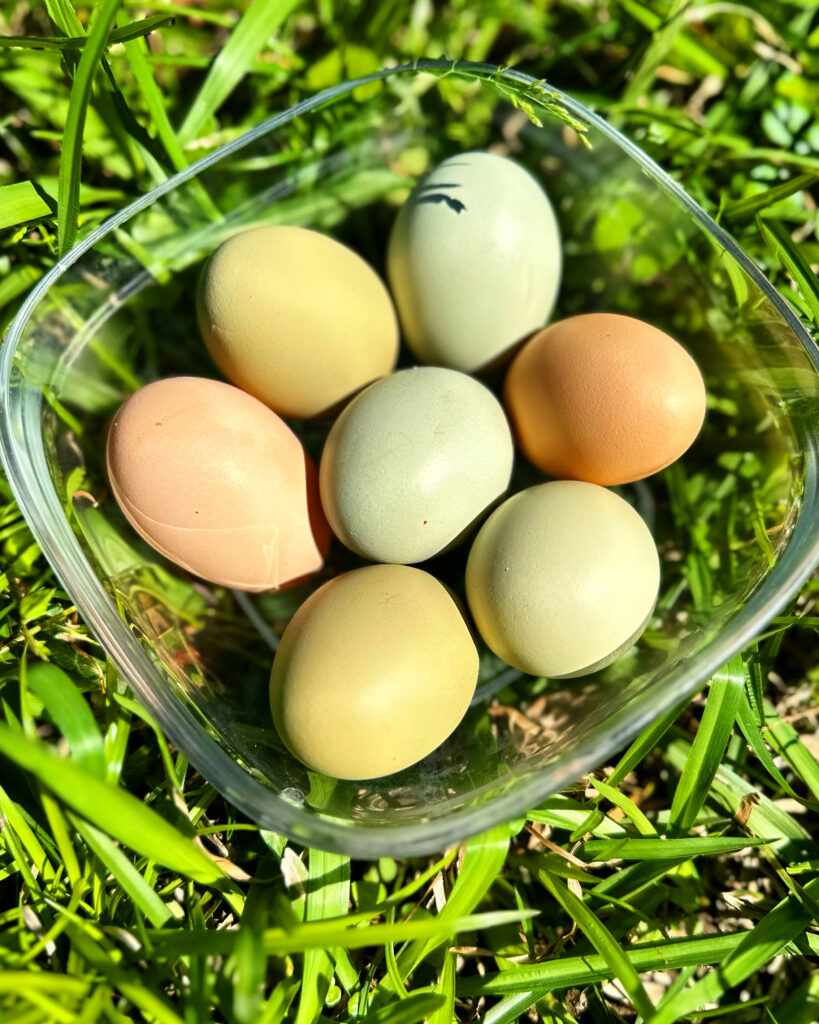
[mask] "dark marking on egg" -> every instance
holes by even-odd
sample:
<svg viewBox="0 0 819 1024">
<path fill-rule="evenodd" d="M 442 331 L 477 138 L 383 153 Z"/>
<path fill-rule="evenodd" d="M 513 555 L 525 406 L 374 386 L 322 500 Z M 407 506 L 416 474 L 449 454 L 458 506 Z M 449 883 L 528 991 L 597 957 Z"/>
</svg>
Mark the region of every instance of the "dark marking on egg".
<svg viewBox="0 0 819 1024">
<path fill-rule="evenodd" d="M 415 201 L 417 204 L 428 203 L 444 203 L 458 214 L 466 209 L 465 205 L 460 201 L 444 194 L 435 192 L 418 197 Z"/>
</svg>

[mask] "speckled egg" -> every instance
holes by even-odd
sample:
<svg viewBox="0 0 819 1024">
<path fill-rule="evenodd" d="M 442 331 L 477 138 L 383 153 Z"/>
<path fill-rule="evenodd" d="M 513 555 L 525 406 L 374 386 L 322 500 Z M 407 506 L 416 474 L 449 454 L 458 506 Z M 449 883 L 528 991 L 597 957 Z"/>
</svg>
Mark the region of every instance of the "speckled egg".
<svg viewBox="0 0 819 1024">
<path fill-rule="evenodd" d="M 459 372 L 434 366 L 406 369 L 371 385 L 351 402 L 336 421 L 327 438 L 320 465 L 321 501 L 334 533 L 354 552 L 376 561 L 409 564 L 426 560 L 455 543 L 508 488 L 513 462 L 513 441 L 503 409 L 492 393 L 477 380 Z"/>
<path fill-rule="evenodd" d="M 388 251 L 388 277 L 407 343 L 420 361 L 473 373 L 506 357 L 516 345 L 548 320 L 557 297 L 562 265 L 561 244 L 557 222 L 549 200 L 537 180 L 513 160 L 486 152 L 466 152 L 445 160 L 419 182 L 399 212 L 391 234 Z"/>
<path fill-rule="evenodd" d="M 466 590 L 469 607 L 480 634 L 491 649 L 511 665 L 533 675 L 557 678 L 586 674 L 605 667 L 636 642 L 652 614 L 659 587 L 659 560 L 651 533 L 637 512 L 624 500 L 603 487 L 579 481 L 553 481 L 515 494 L 492 513 L 477 535 L 469 555 L 466 573 Z"/>
<path fill-rule="evenodd" d="M 160 379 L 136 392 L 118 411 L 108 432 L 107 465 L 112 491 L 128 521 L 151 546 L 177 564 L 207 581 L 249 591 L 262 591 L 290 585 L 320 569 L 330 541 L 330 531 L 321 510 L 315 468 L 295 434 L 275 413 L 250 395 L 227 384 L 194 376 Z"/>
<path fill-rule="evenodd" d="M 293 755 L 311 768 L 340 779 L 367 779 L 391 774 L 417 762 L 441 744 L 457 727 L 468 707 L 477 681 L 478 655 L 466 623 L 446 589 L 432 575 L 408 566 L 377 565 L 352 571 L 326 583 L 303 603 L 287 627 L 273 663 L 270 686 L 271 712 L 280 737 Z"/>
<path fill-rule="evenodd" d="M 371 267 L 352 250 L 316 231 L 290 226 L 265 226 L 248 230 L 224 242 L 205 265 L 198 288 L 197 313 L 201 333 L 216 365 L 228 379 L 284 416 L 307 418 L 326 414 L 367 383 L 392 371 L 398 354 L 398 325 L 388 291 Z"/>
<path fill-rule="evenodd" d="M 706 395 L 703 379 L 694 360 L 673 338 L 651 325 L 626 315 L 594 313 L 572 317 L 554 324 L 534 336 L 516 356 L 505 379 L 504 400 L 521 449 L 533 463 L 555 477 L 583 480 L 603 485 L 621 484 L 649 476 L 678 459 L 694 441 L 705 419 Z"/>
</svg>

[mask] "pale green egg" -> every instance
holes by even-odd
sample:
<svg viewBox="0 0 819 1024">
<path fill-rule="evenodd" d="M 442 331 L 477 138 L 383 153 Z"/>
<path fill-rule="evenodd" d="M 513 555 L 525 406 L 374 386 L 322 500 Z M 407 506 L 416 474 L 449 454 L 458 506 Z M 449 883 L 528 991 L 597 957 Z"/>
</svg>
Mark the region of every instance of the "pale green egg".
<svg viewBox="0 0 819 1024">
<path fill-rule="evenodd" d="M 594 484 L 577 481 L 554 481 L 527 489 L 511 497 L 490 516 L 477 535 L 469 555 L 466 572 L 466 596 L 475 623 L 486 644 L 506 662 L 530 674 L 555 678 L 585 674 L 605 667 L 636 642 L 651 615 L 656 601 L 660 577 L 659 560 L 651 533 L 639 514 L 614 492 Z"/>
<path fill-rule="evenodd" d="M 350 549 L 374 561 L 408 564 L 424 561 L 451 546 L 504 494 L 510 482 L 514 453 L 510 429 L 500 402 L 482 383 L 467 375 L 445 368 L 421 367 L 400 371 L 369 386 L 344 409 L 329 433 L 322 456 L 320 470 L 321 502 L 335 535 Z"/>
<path fill-rule="evenodd" d="M 390 237 L 387 264 L 389 282 L 407 343 L 420 361 L 473 373 L 508 356 L 521 341 L 546 323 L 554 307 L 560 283 L 562 255 L 558 225 L 550 201 L 536 179 L 513 160 L 485 152 L 467 152 L 445 160 L 419 182 L 399 212 Z"/>
</svg>

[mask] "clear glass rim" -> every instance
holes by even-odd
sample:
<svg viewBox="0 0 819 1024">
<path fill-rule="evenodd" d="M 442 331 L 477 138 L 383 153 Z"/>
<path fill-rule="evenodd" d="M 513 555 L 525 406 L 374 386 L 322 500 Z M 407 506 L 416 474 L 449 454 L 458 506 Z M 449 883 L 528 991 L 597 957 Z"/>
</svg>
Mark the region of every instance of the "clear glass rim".
<svg viewBox="0 0 819 1024">
<path fill-rule="evenodd" d="M 37 417 L 28 412 L 22 425 L 27 447 L 23 459 L 11 425 L 22 414 L 10 385 L 16 347 L 34 309 L 54 282 L 101 239 L 166 193 L 289 121 L 361 86 L 396 75 L 418 72 L 462 71 L 484 78 L 500 77 L 519 86 L 544 88 L 578 120 L 593 126 L 638 164 L 665 191 L 669 193 L 728 251 L 768 298 L 801 343 L 819 373 L 819 351 L 791 308 L 734 240 L 700 206 L 641 149 L 586 106 L 561 91 L 522 72 L 470 61 L 420 60 L 350 80 L 316 94 L 265 121 L 187 167 L 107 219 L 61 258 L 31 291 L 7 331 L 0 353 L 0 457 L 16 500 L 46 558 L 97 640 L 175 745 L 217 790 L 260 825 L 283 833 L 297 841 L 367 859 L 386 854 L 409 856 L 429 853 L 515 817 L 572 783 L 634 738 L 642 729 L 697 692 L 714 672 L 753 638 L 796 592 L 819 561 L 818 451 L 815 433 L 800 435 L 804 464 L 804 488 L 800 513 L 782 558 L 726 629 L 666 678 L 666 684 L 651 706 L 610 719 L 589 733 L 570 755 L 539 770 L 489 801 L 457 810 L 440 819 L 390 826 L 349 824 L 305 810 L 273 795 L 240 766 L 189 715 L 176 699 L 164 703 L 155 696 L 166 688 L 161 675 L 124 622 L 112 610 L 110 598 L 93 571 L 69 525 L 49 477 Z"/>
</svg>

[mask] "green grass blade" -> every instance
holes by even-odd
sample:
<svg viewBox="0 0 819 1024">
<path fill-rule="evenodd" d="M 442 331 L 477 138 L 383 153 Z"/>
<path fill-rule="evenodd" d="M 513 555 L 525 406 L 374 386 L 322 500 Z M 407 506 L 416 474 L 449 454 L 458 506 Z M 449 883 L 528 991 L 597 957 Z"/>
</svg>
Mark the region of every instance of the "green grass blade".
<svg viewBox="0 0 819 1024">
<path fill-rule="evenodd" d="M 92 852 L 97 857 L 154 927 L 162 928 L 172 916 L 168 907 L 145 881 L 141 874 L 121 850 L 105 834 L 75 815 L 70 815 L 72 824 Z"/>
<path fill-rule="evenodd" d="M 165 995 L 157 992 L 145 984 L 145 979 L 136 971 L 126 971 L 120 968 L 109 957 L 90 951 L 94 948 L 88 941 L 87 937 L 75 924 L 67 929 L 74 945 L 100 974 L 142 1013 L 143 1017 L 155 1024 L 187 1024 L 176 1012 Z"/>
<path fill-rule="evenodd" d="M 306 923 L 291 929 L 267 929 L 261 935 L 261 942 L 270 957 L 299 953 L 311 949 L 341 946 L 350 949 L 384 946 L 387 942 L 402 942 L 428 939 L 438 945 L 459 932 L 490 928 L 519 921 L 524 917 L 535 917 L 538 911 L 494 911 L 441 920 L 442 915 L 432 918 L 350 928 L 347 920 Z M 238 936 L 237 930 L 149 931 L 154 957 L 175 959 L 182 956 L 205 955 L 229 955 L 234 951 Z"/>
<path fill-rule="evenodd" d="M 173 16 L 166 14 L 156 14 L 143 19 L 132 22 L 128 25 L 113 29 L 108 38 L 108 44 L 122 43 L 139 38 L 143 38 L 160 28 L 173 25 L 175 20 Z"/>
<path fill-rule="evenodd" d="M 756 223 L 767 244 L 771 247 L 796 284 L 809 309 L 814 321 L 819 322 L 819 281 L 810 264 L 799 247 L 792 239 L 788 229 L 784 224 L 757 216 Z"/>
<path fill-rule="evenodd" d="M 42 845 L 21 812 L 16 802 L 11 799 L 4 789 L 0 786 L 0 818 L 3 822 L 3 831 L 7 847 L 18 866 L 29 892 L 38 893 L 40 886 L 34 874 L 47 880 L 54 878 L 54 870 Z"/>
<path fill-rule="evenodd" d="M 79 212 L 79 194 L 82 159 L 83 135 L 88 107 L 95 77 L 117 10 L 123 0 L 102 0 L 79 61 L 72 86 L 67 115 L 60 162 L 58 194 L 58 249 L 61 256 L 70 249 L 76 236 Z"/>
<path fill-rule="evenodd" d="M 69 880 L 73 892 L 84 891 L 87 886 L 81 871 L 76 851 L 73 845 L 71 836 L 67 821 L 60 807 L 47 791 L 41 789 L 40 798 L 50 828 L 60 855 L 61 861 Z"/>
<path fill-rule="evenodd" d="M 249 69 L 255 57 L 264 45 L 267 39 L 282 23 L 298 4 L 300 0 L 255 0 L 246 12 L 213 62 L 208 74 L 178 132 L 178 138 L 183 145 L 193 140 L 206 122 L 217 110 Z"/>
<path fill-rule="evenodd" d="M 657 746 L 661 740 L 690 702 L 686 700 L 674 708 L 663 717 L 643 731 L 633 742 L 618 762 L 614 770 L 606 781 L 612 787 L 618 786 Z"/>
<path fill-rule="evenodd" d="M 814 1024 L 819 1018 L 819 972 L 815 971 L 776 1005 L 776 1020 L 790 1024 Z"/>
<path fill-rule="evenodd" d="M 99 778 L 105 777 L 105 765 L 102 736 L 88 704 L 66 673 L 52 663 L 37 662 L 27 667 L 21 666 L 21 677 L 27 689 L 39 699 L 68 743 L 72 756 L 78 764 Z"/>
<path fill-rule="evenodd" d="M 394 943 L 390 942 L 385 945 L 384 953 L 387 975 L 392 991 L 396 994 L 399 999 L 404 998 L 409 994 L 400 972 L 395 953 Z M 386 917 L 389 924 L 394 923 L 396 915 L 394 907 L 391 907 L 387 913 Z"/>
<path fill-rule="evenodd" d="M 729 69 L 706 48 L 686 32 L 681 32 L 673 41 L 673 49 L 700 74 L 707 74 L 725 78 L 729 76 Z M 617 0 L 618 4 L 641 24 L 653 32 L 658 31 L 662 25 L 662 17 L 648 6 L 636 0 Z"/>
<path fill-rule="evenodd" d="M 255 927 L 246 925 L 243 920 L 233 959 L 234 963 L 233 1012 L 236 1024 L 258 1024 L 262 996 L 264 991 L 267 968 L 267 957 L 259 939 L 259 933 Z"/>
<path fill-rule="evenodd" d="M 448 952 L 445 956 L 439 979 L 435 987 L 436 994 L 443 998 L 441 1004 L 429 1017 L 428 1024 L 453 1024 L 457 1019 L 455 1007 L 456 958 L 454 953 Z"/>
<path fill-rule="evenodd" d="M 523 991 L 506 997 L 502 999 L 488 1010 L 482 1020 L 482 1024 L 518 1024 L 520 1020 L 525 1020 L 528 1012 L 546 992 Z"/>
<path fill-rule="evenodd" d="M 133 75 L 141 92 L 158 137 L 175 171 L 183 170 L 188 164 L 183 148 L 169 120 L 161 91 L 156 82 L 153 71 L 146 58 L 146 43 L 137 39 L 125 43 L 125 49 Z"/>
<path fill-rule="evenodd" d="M 561 905 L 569 916 L 583 931 L 587 938 L 604 959 L 627 993 L 638 1013 L 646 1019 L 650 1018 L 653 1011 L 653 1005 L 649 999 L 637 972 L 625 952 L 598 917 L 586 906 L 585 902 L 567 887 L 556 881 L 547 871 L 540 869 L 537 876 L 544 886 Z"/>
<path fill-rule="evenodd" d="M 22 181 L 0 187 L 0 230 L 50 216 L 52 211 L 49 205 L 42 197 L 35 186 L 31 181 Z"/>
<path fill-rule="evenodd" d="M 305 920 L 309 922 L 342 917 L 348 913 L 350 893 L 350 860 L 345 856 L 311 848 L 309 855 L 309 873 L 305 910 Z M 333 975 L 333 960 L 339 960 L 346 969 L 345 973 L 348 981 L 351 973 L 357 978 L 344 948 L 337 947 L 333 949 L 312 949 L 304 953 L 301 994 L 296 1015 L 296 1024 L 314 1024 L 321 1013 Z"/>
<path fill-rule="evenodd" d="M 271 995 L 263 1007 L 254 1024 L 278 1024 L 285 1019 L 291 1004 L 300 986 L 300 980 L 294 976 L 283 980 L 275 987 Z"/>
<path fill-rule="evenodd" d="M 652 836 L 657 834 L 656 830 L 649 820 L 631 800 L 612 785 L 589 775 L 588 781 L 598 792 L 615 806 L 621 809 L 641 835 Z"/>
<path fill-rule="evenodd" d="M 636 101 L 643 95 L 654 80 L 657 68 L 673 45 L 678 35 L 685 28 L 684 14 L 690 0 L 672 0 L 663 22 L 656 28 L 641 60 L 622 94 L 622 101 L 627 103 Z"/>
<path fill-rule="evenodd" d="M 819 801 L 819 763 L 791 725 L 776 714 L 772 708 L 766 708 L 767 735 L 772 748 L 790 767 L 797 777 L 802 779 L 812 793 L 815 799 Z"/>
<path fill-rule="evenodd" d="M 115 29 L 112 29 L 104 43 L 99 56 L 103 75 L 103 87 L 93 101 L 111 136 L 116 142 L 122 154 L 134 172 L 138 173 L 140 168 L 134 158 L 132 139 L 141 145 L 150 154 L 151 141 L 134 117 L 114 78 L 113 72 L 103 51 L 108 44 Z M 69 0 L 46 0 L 46 9 L 55 26 L 66 35 L 85 39 L 84 48 L 87 48 L 86 28 L 79 19 Z M 75 68 L 77 53 L 67 49 L 64 58 L 71 69 Z M 76 85 L 76 70 L 73 78 Z"/>
<path fill-rule="evenodd" d="M 114 703 L 120 708 L 145 722 L 152 730 L 156 736 L 159 755 L 163 765 L 170 790 L 176 790 L 181 792 L 180 782 L 176 772 L 168 745 L 157 723 L 149 711 L 135 700 L 116 694 L 113 698 Z"/>
<path fill-rule="evenodd" d="M 139 983 L 138 982 L 119 982 L 117 986 L 124 996 L 150 1020 L 159 1024 L 185 1024 L 182 1018 L 156 993 Z"/>
<path fill-rule="evenodd" d="M 745 674 L 741 657 L 737 654 L 714 677 L 711 683 L 705 709 L 687 761 L 677 786 L 672 803 L 670 820 L 672 832 L 687 832 L 695 822 L 698 813 L 706 799 L 712 781 L 721 763 L 744 693 Z"/>
<path fill-rule="evenodd" d="M 736 774 L 728 765 L 722 764 L 713 780 L 710 792 L 710 798 L 723 806 L 731 816 L 739 820 L 751 834 L 769 841 L 774 852 L 786 851 L 788 860 L 798 860 L 802 855 L 806 858 L 810 855 L 805 852 L 811 837 L 807 830 L 794 818 L 764 794 L 760 793 L 757 786 Z M 687 763 L 691 752 L 691 744 L 687 739 L 679 738 L 672 741 L 666 748 L 665 752 L 668 762 L 679 770 Z"/>
<path fill-rule="evenodd" d="M 67 806 L 99 828 L 139 853 L 156 860 L 169 868 L 205 884 L 219 883 L 224 877 L 223 872 L 184 834 L 131 794 L 96 777 L 78 764 L 59 756 L 43 743 L 22 737 L 4 725 L 0 725 L 0 753 L 33 775 Z"/>
<path fill-rule="evenodd" d="M 471 913 L 479 904 L 501 870 L 508 850 L 510 835 L 508 826 L 500 826 L 470 840 L 467 844 L 463 860 L 455 883 L 444 907 L 435 919 L 443 926 L 449 920 L 459 918 Z M 413 943 L 396 958 L 401 977 L 406 979 L 416 967 L 441 940 L 432 939 Z M 389 990 L 389 983 L 381 986 Z"/>
<path fill-rule="evenodd" d="M 49 16 L 59 30 L 72 37 L 85 37 L 85 31 L 72 5 L 70 0 L 45 0 L 45 6 Z"/>
<path fill-rule="evenodd" d="M 429 992 L 413 994 L 404 999 L 379 1008 L 361 1017 L 355 1017 L 348 1024 L 420 1024 L 425 1020 L 432 1024 L 436 1015 L 446 1003 L 441 995 Z"/>
<path fill-rule="evenodd" d="M 698 856 L 715 856 L 721 854 L 738 852 L 746 848 L 761 845 L 765 840 L 742 838 L 738 839 L 721 837 L 683 838 L 648 837 L 622 840 L 591 840 L 583 843 L 579 853 L 592 860 L 607 861 L 615 858 L 634 861 L 649 861 L 669 859 L 685 860 Z"/>
<path fill-rule="evenodd" d="M 0 974 L 0 995 L 14 994 L 21 991 L 44 992 L 66 999 L 81 999 L 85 997 L 91 983 L 90 979 L 80 979 L 59 973 L 7 970 L 3 970 Z"/>
<path fill-rule="evenodd" d="M 86 45 L 87 36 L 68 37 L 6 36 L 0 38 L 0 50 L 19 48 L 57 50 L 80 50 Z M 111 31 L 106 43 L 106 47 L 145 36 L 159 28 L 173 24 L 174 20 L 173 16 L 157 14 Z"/>
<path fill-rule="evenodd" d="M 615 977 L 616 973 L 604 956 L 596 953 L 580 956 L 557 957 L 532 964 L 516 965 L 497 973 L 458 979 L 456 987 L 457 995 L 464 997 L 479 995 L 507 995 L 521 992 L 527 993 L 533 1002 L 552 991 L 594 984 Z M 635 972 L 642 973 L 718 963 L 726 959 L 748 933 L 736 932 L 667 940 L 657 943 L 637 944 L 622 950 Z"/>
<path fill-rule="evenodd" d="M 796 898 L 789 896 L 768 913 L 755 927 L 745 934 L 739 944 L 721 964 L 719 968 L 659 1005 L 653 1024 L 672 1024 L 691 1012 L 719 999 L 726 991 L 741 983 L 751 974 L 765 965 L 789 942 L 800 934 L 810 922 L 811 914 Z M 812 896 L 819 895 L 819 879 L 815 879 L 804 888 Z"/>
<path fill-rule="evenodd" d="M 762 765 L 771 777 L 789 796 L 815 809 L 819 809 L 819 804 L 805 800 L 795 792 L 776 765 L 767 746 L 746 692 L 745 698 L 738 709 L 737 722 L 747 742 Z M 783 748 L 793 755 L 791 744 L 796 743 L 799 747 L 803 747 L 794 730 L 793 737 L 789 737 Z M 810 778 L 815 784 L 818 780 L 814 777 L 818 766 L 813 761 L 813 765 L 808 764 L 809 769 L 808 776 L 802 775 L 807 782 Z M 784 756 L 782 748 L 777 742 L 776 747 L 778 752 Z M 766 729 L 766 734 L 771 737 L 771 729 Z M 812 792 L 816 793 L 816 789 L 811 785 Z M 805 750 L 806 755 L 810 758 L 809 752 Z M 797 753 L 796 758 L 801 759 Z"/>
<path fill-rule="evenodd" d="M 562 795 L 546 800 L 540 807 L 527 812 L 527 820 L 548 825 L 552 828 L 574 833 L 582 830 L 582 834 L 589 832 L 600 837 L 625 837 L 629 834 L 621 824 L 599 812 L 598 818 L 591 824 L 592 820 L 588 804 L 582 804 L 568 796 Z"/>
<path fill-rule="evenodd" d="M 413 879 L 390 894 L 389 898 L 382 901 L 375 905 L 367 912 L 370 917 L 384 913 L 389 909 L 404 902 L 425 886 L 440 872 L 448 868 L 457 856 L 457 849 L 452 849 Z"/>
<path fill-rule="evenodd" d="M 31 265 L 23 265 L 6 273 L 0 280 L 0 308 L 6 306 L 32 287 L 42 275 L 43 271 Z"/>
<path fill-rule="evenodd" d="M 723 218 L 735 220 L 756 215 L 768 207 L 794 194 L 811 188 L 816 185 L 819 176 L 815 173 L 804 173 L 754 195 L 726 203 L 722 212 Z"/>
</svg>

